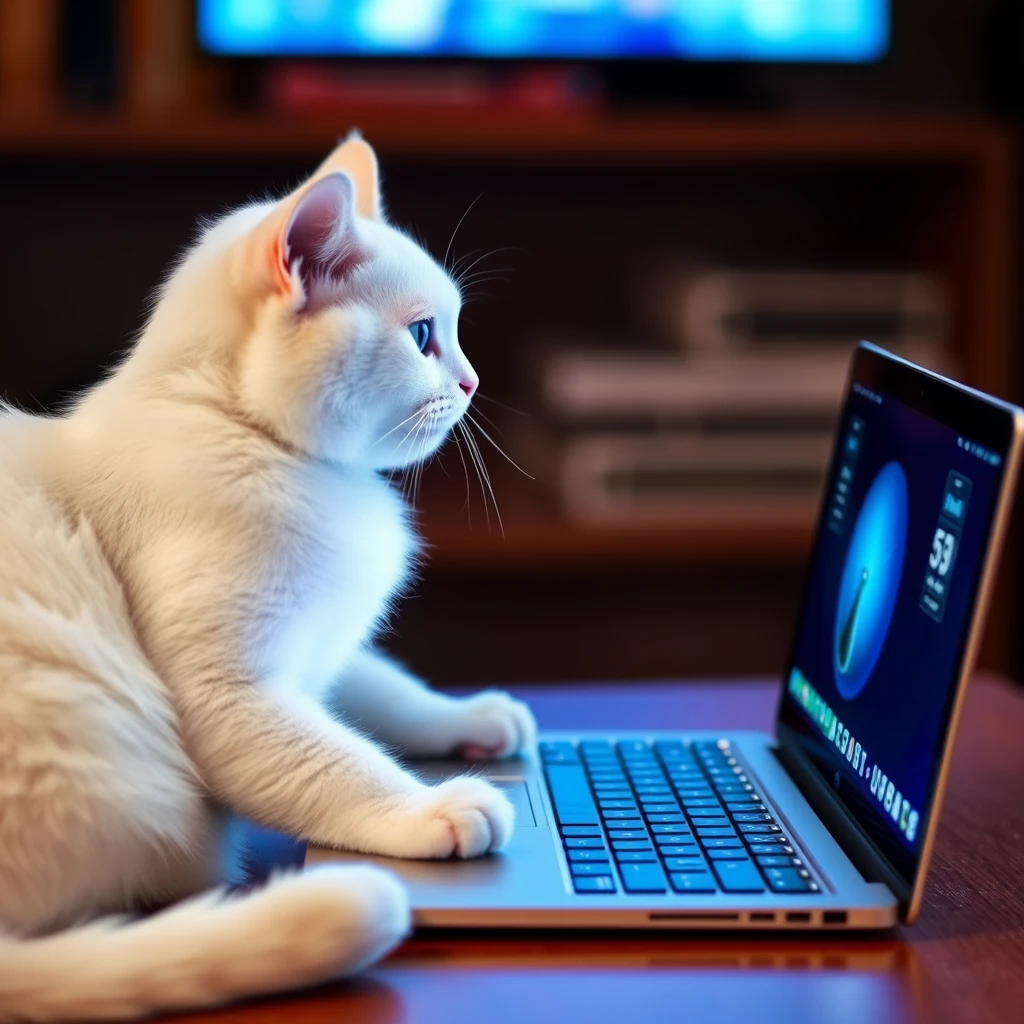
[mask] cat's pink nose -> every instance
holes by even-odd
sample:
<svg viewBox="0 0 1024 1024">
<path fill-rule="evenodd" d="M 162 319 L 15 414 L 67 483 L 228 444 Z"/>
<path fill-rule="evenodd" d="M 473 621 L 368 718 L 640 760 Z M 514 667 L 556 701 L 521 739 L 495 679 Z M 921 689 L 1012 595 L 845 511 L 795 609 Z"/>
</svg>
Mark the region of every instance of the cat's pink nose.
<svg viewBox="0 0 1024 1024">
<path fill-rule="evenodd" d="M 470 378 L 472 379 L 460 381 L 460 388 L 468 397 L 472 397 L 478 387 L 479 381 L 476 377 Z"/>
</svg>

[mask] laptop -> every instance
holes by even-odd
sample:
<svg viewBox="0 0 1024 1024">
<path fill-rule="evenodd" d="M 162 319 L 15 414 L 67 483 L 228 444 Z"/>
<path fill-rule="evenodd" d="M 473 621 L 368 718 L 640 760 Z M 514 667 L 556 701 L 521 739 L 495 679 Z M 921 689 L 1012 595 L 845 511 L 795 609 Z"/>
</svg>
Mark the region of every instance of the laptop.
<svg viewBox="0 0 1024 1024">
<path fill-rule="evenodd" d="M 977 653 L 1014 490 L 1024 428 L 1024 412 L 863 343 L 854 353 L 774 732 L 541 733 L 536 750 L 514 760 L 473 766 L 506 790 L 518 811 L 514 836 L 504 852 L 477 860 L 437 862 L 369 858 L 391 869 L 408 885 L 417 925 L 430 927 L 759 928 L 878 929 L 913 921 L 920 906 L 962 702 Z M 467 769 L 463 762 L 419 764 L 426 777 L 441 778 Z M 311 847 L 306 862 L 369 859 Z"/>
</svg>

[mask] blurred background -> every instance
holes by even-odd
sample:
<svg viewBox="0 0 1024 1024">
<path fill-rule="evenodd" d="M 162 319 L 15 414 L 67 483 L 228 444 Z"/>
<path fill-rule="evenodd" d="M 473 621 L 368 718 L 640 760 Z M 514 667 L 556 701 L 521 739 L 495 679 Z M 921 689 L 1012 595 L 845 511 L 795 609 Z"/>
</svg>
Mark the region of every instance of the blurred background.
<svg viewBox="0 0 1024 1024">
<path fill-rule="evenodd" d="M 147 297 L 202 217 L 298 182 L 353 125 L 379 150 L 390 217 L 468 275 L 461 341 L 482 376 L 478 437 L 494 496 L 451 445 L 422 481 L 421 522 L 432 548 L 416 595 L 401 604 L 388 645 L 437 682 L 464 682 L 774 673 L 783 667 L 850 346 L 863 336 L 1001 396 L 1021 400 L 1017 146 L 1024 116 L 1024 21 L 1018 4 L 995 0 L 256 0 L 0 0 L 0 391 L 27 409 L 52 409 L 116 360 L 141 324 Z M 1020 528 L 1015 527 L 984 649 L 984 664 L 1020 675 Z"/>
</svg>

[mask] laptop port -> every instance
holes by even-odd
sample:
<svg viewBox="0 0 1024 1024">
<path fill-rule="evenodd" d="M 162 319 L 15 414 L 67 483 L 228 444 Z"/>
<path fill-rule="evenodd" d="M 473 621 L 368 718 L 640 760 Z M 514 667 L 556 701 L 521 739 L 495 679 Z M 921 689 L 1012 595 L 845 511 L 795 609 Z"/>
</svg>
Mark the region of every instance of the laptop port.
<svg viewBox="0 0 1024 1024">
<path fill-rule="evenodd" d="M 767 912 L 751 912 L 748 919 L 752 922 L 773 922 L 775 919 L 775 914 Z"/>
<path fill-rule="evenodd" d="M 844 925 L 848 922 L 848 915 L 846 911 L 825 911 L 823 914 L 823 924 Z"/>
<path fill-rule="evenodd" d="M 808 912 L 788 912 L 786 915 L 786 921 L 789 923 L 809 923 L 811 919 L 811 914 Z"/>
</svg>

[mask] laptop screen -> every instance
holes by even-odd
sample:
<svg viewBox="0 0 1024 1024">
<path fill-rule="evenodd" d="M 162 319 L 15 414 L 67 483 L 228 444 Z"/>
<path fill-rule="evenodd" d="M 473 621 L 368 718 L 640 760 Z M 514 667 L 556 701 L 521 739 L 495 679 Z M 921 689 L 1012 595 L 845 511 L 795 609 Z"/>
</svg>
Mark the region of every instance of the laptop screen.
<svg viewBox="0 0 1024 1024">
<path fill-rule="evenodd" d="M 811 562 L 779 717 L 796 734 L 802 749 L 899 874 L 912 883 L 920 857 L 974 607 L 1012 437 L 1012 415 L 978 397 L 868 349 L 858 351 L 823 501 L 822 519 Z"/>
</svg>

